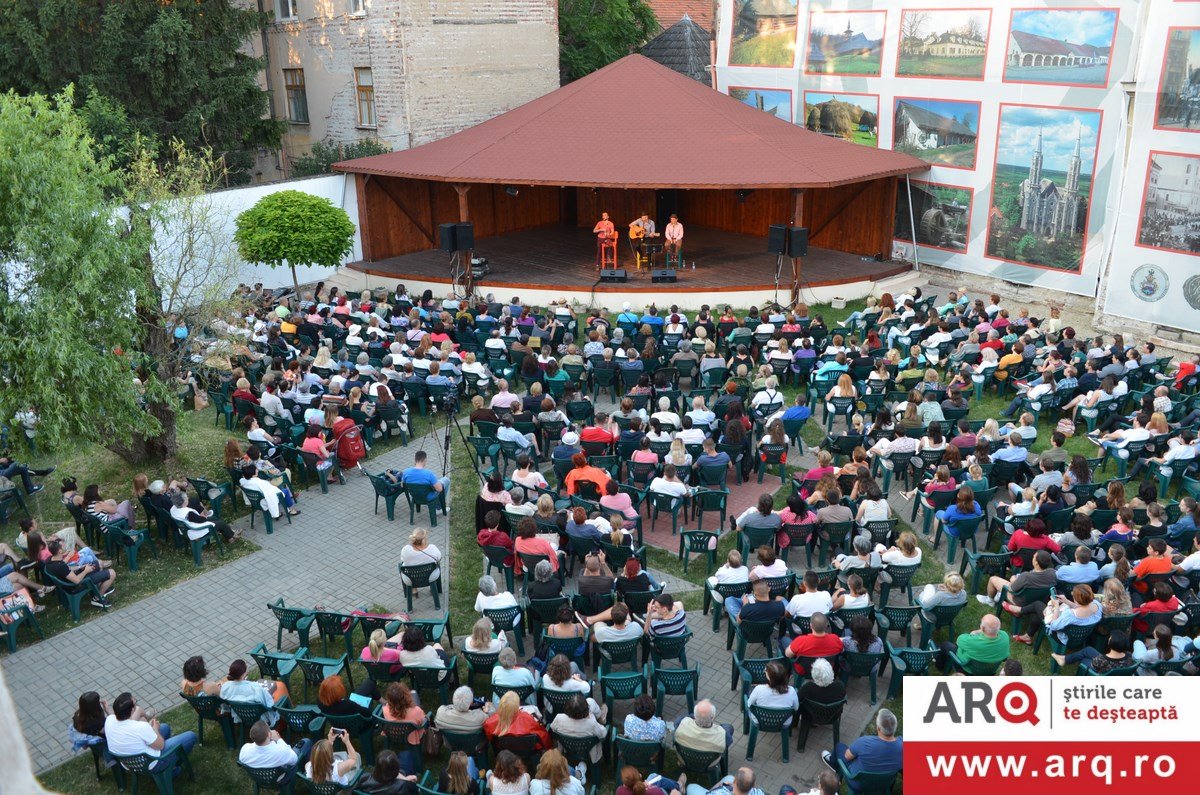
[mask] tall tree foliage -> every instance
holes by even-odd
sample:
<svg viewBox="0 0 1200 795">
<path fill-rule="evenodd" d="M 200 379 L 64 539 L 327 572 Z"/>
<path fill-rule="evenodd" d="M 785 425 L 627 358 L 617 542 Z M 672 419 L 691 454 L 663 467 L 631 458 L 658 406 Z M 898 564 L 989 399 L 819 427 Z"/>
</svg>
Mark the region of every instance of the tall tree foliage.
<svg viewBox="0 0 1200 795">
<path fill-rule="evenodd" d="M 136 0 L 85 2 L 78 0 L 8 0 L 0 17 L 0 88 L 26 93 L 56 93 L 72 82 L 79 86 L 81 101 L 99 95 L 108 102 L 93 106 L 89 119 L 102 125 L 92 130 L 102 140 L 124 116 L 135 131 L 163 142 L 177 138 L 194 150 L 209 148 L 225 159 L 235 179 L 245 178 L 256 147 L 277 145 L 284 125 L 266 118 L 269 97 L 257 82 L 261 62 L 242 51 L 247 42 L 270 18 L 231 0 Z"/>
<path fill-rule="evenodd" d="M 89 136 L 68 92 L 51 99 L 38 95 L 22 97 L 9 93 L 0 95 L 0 255 L 5 282 L 0 299 L 0 416 L 9 420 L 16 411 L 33 408 L 40 418 L 39 439 L 51 448 L 79 438 L 103 443 L 128 441 L 134 434 L 155 434 L 162 429 L 141 407 L 133 389 L 128 349 L 140 336 L 134 305 L 144 285 L 135 263 L 144 250 L 144 239 L 131 233 L 112 197 L 121 191 L 121 180 L 107 162 L 94 159 Z"/>
<path fill-rule="evenodd" d="M 643 0 L 559 0 L 560 78 L 564 84 L 589 74 L 631 53 L 659 31 L 659 26 L 652 8 Z"/>
</svg>

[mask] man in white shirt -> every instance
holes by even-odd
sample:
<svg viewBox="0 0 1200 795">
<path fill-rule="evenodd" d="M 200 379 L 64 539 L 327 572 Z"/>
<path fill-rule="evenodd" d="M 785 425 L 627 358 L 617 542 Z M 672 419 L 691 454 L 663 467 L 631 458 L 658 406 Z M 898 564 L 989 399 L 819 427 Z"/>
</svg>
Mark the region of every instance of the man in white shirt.
<svg viewBox="0 0 1200 795">
<path fill-rule="evenodd" d="M 832 596 L 828 591 L 819 589 L 819 582 L 815 572 L 809 571 L 803 577 L 801 590 L 795 594 L 785 607 L 786 614 L 793 617 L 803 617 L 807 618 L 818 612 L 828 614 L 832 609 Z"/>
<path fill-rule="evenodd" d="M 1168 449 L 1164 455 L 1147 459 L 1138 459 L 1130 473 L 1131 480 L 1135 478 L 1149 461 L 1160 465 L 1160 473 L 1169 477 L 1173 476 L 1175 465 L 1186 469 L 1198 453 L 1194 443 L 1196 435 L 1190 428 L 1186 428 L 1181 431 L 1179 437 L 1168 440 Z"/>
<path fill-rule="evenodd" d="M 1115 450 L 1120 457 L 1127 458 L 1128 454 L 1119 452 L 1133 442 L 1141 442 L 1150 439 L 1150 433 L 1145 427 L 1149 422 L 1149 417 L 1143 413 L 1139 412 L 1133 417 L 1131 429 L 1119 429 L 1103 435 L 1095 436 L 1088 434 L 1089 440 L 1097 444 L 1106 451 Z"/>
<path fill-rule="evenodd" d="M 655 478 L 650 482 L 648 489 L 651 493 L 667 494 L 679 498 L 686 496 L 689 490 L 688 486 L 677 477 L 677 470 L 674 464 L 665 464 L 663 471 L 663 475 Z"/>
<path fill-rule="evenodd" d="M 705 431 L 695 427 L 691 416 L 684 416 L 682 419 L 682 429 L 676 434 L 676 438 L 682 441 L 684 445 L 695 444 L 702 444 L 707 437 Z"/>
<path fill-rule="evenodd" d="M 537 439 L 533 433 L 523 434 L 515 428 L 511 416 L 507 415 L 502 419 L 502 425 L 497 431 L 497 440 L 515 443 L 519 451 L 533 449 L 536 455 L 539 451 Z"/>
<path fill-rule="evenodd" d="M 783 396 L 778 390 L 778 379 L 773 375 L 767 378 L 765 382 L 765 388 L 754 395 L 751 401 L 751 409 L 754 410 L 766 405 L 781 405 L 785 402 Z"/>
<path fill-rule="evenodd" d="M 253 415 L 248 415 L 242 420 L 247 430 L 246 438 L 251 442 L 261 442 L 269 447 L 263 452 L 268 458 L 272 458 L 276 455 L 277 451 L 274 445 L 280 442 L 278 437 L 273 436 L 264 430 L 258 425 L 257 418 Z"/>
<path fill-rule="evenodd" d="M 691 411 L 687 412 L 686 416 L 691 417 L 694 425 L 710 428 L 715 420 L 715 414 L 707 408 L 703 396 L 696 396 L 693 400 Z"/>
<path fill-rule="evenodd" d="M 658 405 L 659 410 L 650 416 L 653 419 L 657 419 L 662 424 L 668 424 L 677 429 L 681 426 L 680 416 L 672 410 L 670 398 L 664 396 L 659 398 Z"/>
<path fill-rule="evenodd" d="M 199 740 L 194 732 L 188 731 L 172 737 L 170 726 L 160 725 L 157 719 L 144 720 L 144 715 L 129 692 L 119 694 L 112 704 L 113 713 L 105 719 L 105 735 L 109 752 L 117 756 L 132 756 L 142 754 L 155 758 L 169 755 L 178 748 L 182 755 L 175 761 L 175 766 L 181 765 L 181 759 L 189 754 Z"/>
<path fill-rule="evenodd" d="M 514 607 L 518 604 L 513 594 L 507 591 L 499 592 L 495 579 L 489 575 L 485 575 L 478 580 L 479 591 L 473 608 L 482 615 L 484 610 L 491 609 L 501 609 Z M 514 623 L 520 623 L 520 615 L 518 614 Z"/>
<path fill-rule="evenodd" d="M 273 519 L 281 518 L 281 507 L 284 503 L 282 491 L 268 481 L 258 476 L 258 469 L 252 464 L 245 464 L 241 470 L 243 476 L 238 483 L 245 489 L 262 493 L 267 508 Z"/>
<path fill-rule="evenodd" d="M 294 747 L 289 746 L 265 721 L 259 720 L 249 729 L 249 742 L 245 743 L 239 753 L 238 761 L 247 767 L 255 769 L 290 768 L 292 769 L 276 783 L 285 784 L 294 777 L 296 766 L 305 764 L 312 746 L 311 738 L 304 738 Z"/>
</svg>

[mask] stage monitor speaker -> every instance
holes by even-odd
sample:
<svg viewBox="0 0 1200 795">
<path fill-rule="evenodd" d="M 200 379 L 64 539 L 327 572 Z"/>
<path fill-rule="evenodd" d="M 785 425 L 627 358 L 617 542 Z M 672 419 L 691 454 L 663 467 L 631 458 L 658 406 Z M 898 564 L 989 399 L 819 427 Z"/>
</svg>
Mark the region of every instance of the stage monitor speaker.
<svg viewBox="0 0 1200 795">
<path fill-rule="evenodd" d="M 458 224 L 454 223 L 444 223 L 439 225 L 439 244 L 441 249 L 446 252 L 451 253 L 458 251 L 457 240 L 457 230 Z"/>
<path fill-rule="evenodd" d="M 628 277 L 625 269 L 606 269 L 601 270 L 600 277 L 600 282 L 628 282 Z"/>
<path fill-rule="evenodd" d="M 808 248 L 808 228 L 798 227 L 791 227 L 788 231 L 788 256 L 793 257 L 802 257 L 807 256 Z"/>
<path fill-rule="evenodd" d="M 787 227 L 784 225 L 771 225 L 769 228 L 768 243 L 768 249 L 769 253 L 780 255 L 787 255 Z"/>
<path fill-rule="evenodd" d="M 665 282 L 670 282 L 672 283 L 677 281 L 676 270 L 669 268 L 657 268 L 652 270 L 652 282 L 658 283 Z"/>
<path fill-rule="evenodd" d="M 456 243 L 459 251 L 472 251 L 474 248 L 474 242 L 473 223 L 469 222 L 461 222 L 456 225 Z"/>
</svg>

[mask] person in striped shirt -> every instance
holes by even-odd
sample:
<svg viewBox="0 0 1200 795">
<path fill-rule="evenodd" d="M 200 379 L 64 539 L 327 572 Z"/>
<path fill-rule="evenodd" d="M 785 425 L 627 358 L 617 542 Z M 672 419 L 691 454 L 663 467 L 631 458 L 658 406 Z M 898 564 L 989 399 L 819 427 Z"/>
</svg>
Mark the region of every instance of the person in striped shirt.
<svg viewBox="0 0 1200 795">
<path fill-rule="evenodd" d="M 647 608 L 645 619 L 647 633 L 652 636 L 671 637 L 682 635 L 687 631 L 686 614 L 682 604 L 676 602 L 671 595 L 663 593 L 653 599 Z"/>
</svg>

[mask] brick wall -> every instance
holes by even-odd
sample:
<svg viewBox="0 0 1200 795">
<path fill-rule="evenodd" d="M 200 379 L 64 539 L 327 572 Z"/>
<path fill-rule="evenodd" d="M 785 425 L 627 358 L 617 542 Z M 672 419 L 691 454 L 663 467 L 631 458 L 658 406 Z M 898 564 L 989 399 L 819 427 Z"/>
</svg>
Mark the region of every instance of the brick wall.
<svg viewBox="0 0 1200 795">
<path fill-rule="evenodd" d="M 341 142 L 376 136 L 396 150 L 439 139 L 502 113 L 558 87 L 557 3 L 549 0 L 368 0 L 368 13 L 362 16 L 349 15 L 350 0 L 299 0 L 299 19 L 275 23 L 269 33 L 272 88 L 279 94 L 275 106 L 280 113 L 287 112 L 281 69 L 303 67 L 310 120 L 308 125 L 291 124 L 283 144 L 291 156 L 304 154 L 312 144 L 327 138 Z M 377 130 L 359 128 L 354 68 L 370 66 L 374 80 Z"/>
</svg>

